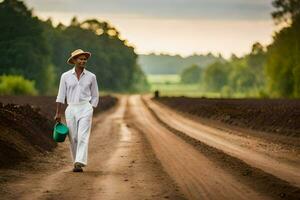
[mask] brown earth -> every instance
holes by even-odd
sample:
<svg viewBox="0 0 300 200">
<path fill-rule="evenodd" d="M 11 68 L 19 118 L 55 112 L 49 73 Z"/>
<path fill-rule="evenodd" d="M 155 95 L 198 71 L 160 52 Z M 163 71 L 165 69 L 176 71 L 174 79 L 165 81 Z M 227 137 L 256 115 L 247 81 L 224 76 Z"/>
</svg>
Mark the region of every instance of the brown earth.
<svg viewBox="0 0 300 200">
<path fill-rule="evenodd" d="M 300 100 L 298 99 L 291 100 L 287 99 L 211 99 L 201 98 L 179 97 L 160 97 L 158 98 L 154 98 L 155 100 L 181 112 L 208 119 L 239 127 L 275 134 L 285 135 L 295 137 L 300 137 Z"/>
<path fill-rule="evenodd" d="M 56 110 L 55 97 L 37 96 L 0 96 L 0 168 L 9 168 L 23 161 L 27 161 L 28 159 L 32 159 L 37 156 L 42 156 L 55 148 L 56 144 L 52 138 L 52 132 L 54 124 L 53 118 Z M 105 96 L 100 98 L 99 106 L 95 109 L 95 113 L 101 112 L 115 105 L 117 100 L 115 97 Z"/>
<path fill-rule="evenodd" d="M 273 199 L 299 199 L 300 195 L 300 176 L 299 172 L 300 160 L 300 149 L 296 147 L 300 145 L 300 140 L 297 138 L 290 139 L 290 143 L 295 146 L 286 146 L 279 143 L 274 143 L 269 139 L 275 136 L 268 134 L 268 138 L 261 138 L 253 137 L 252 133 L 223 130 L 219 125 L 217 129 L 214 123 L 203 123 L 203 120 L 196 119 L 178 112 L 156 101 L 152 102 L 148 96 L 142 99 L 155 119 L 163 126 L 171 132 L 192 146 L 208 159 L 224 170 L 224 174 L 230 174 L 240 181 L 240 188 L 243 183 L 258 192 L 265 194 Z M 286 138 L 280 137 L 280 139 L 285 139 L 285 143 L 290 137 Z M 221 184 L 224 188 L 224 183 L 230 180 L 225 180 Z M 266 195 L 265 197 L 259 197 L 259 199 L 267 199 Z M 242 197 L 247 199 L 247 194 Z"/>
<path fill-rule="evenodd" d="M 205 123 L 207 118 L 202 118 L 189 114 L 177 111 L 157 101 L 152 101 L 149 95 L 132 95 L 128 96 L 122 95 L 116 106 L 104 112 L 95 115 L 90 139 L 89 152 L 89 163 L 82 173 L 71 173 L 72 165 L 67 141 L 59 145 L 53 152 L 42 157 L 36 157 L 34 162 L 27 163 L 11 169 L 0 169 L 0 196 L 6 199 L 91 199 L 131 199 L 135 200 L 146 199 L 196 199 L 234 199 L 300 199 L 300 176 L 299 172 L 300 160 L 300 138 L 289 134 L 285 135 L 265 133 L 263 137 L 256 137 L 256 133 L 234 131 L 228 125 L 228 131 L 217 127 L 220 121 L 212 120 L 208 127 Z"/>
<path fill-rule="evenodd" d="M 46 117 L 51 120 L 52 120 L 55 114 L 56 108 L 56 102 L 55 104 L 56 97 L 54 96 L 0 96 L 0 103 L 7 104 L 13 104 L 24 105 L 28 104 L 40 112 L 40 114 Z M 114 97 L 109 95 L 105 95 L 107 96 L 102 96 L 99 98 L 99 102 L 98 107 L 94 109 L 94 113 L 98 113 L 99 112 L 104 111 L 115 105 L 118 99 Z M 65 110 L 66 105 L 65 103 L 64 108 Z"/>
<path fill-rule="evenodd" d="M 165 199 L 182 200 L 186 199 L 179 188 L 161 166 L 144 134 L 131 127 L 127 122 L 131 121 L 132 117 L 129 113 L 127 100 L 127 96 L 122 96 L 115 107 L 94 116 L 92 129 L 89 146 L 89 157 L 88 166 L 84 168 L 84 173 L 73 173 L 69 149 L 69 144 L 68 139 L 65 143 L 59 144 L 53 153 L 48 155 L 44 158 L 37 159 L 35 163 L 10 170 L 0 170 L 0 175 L 2 182 L 0 180 L 0 196 L 6 199 L 44 199 L 53 200 L 60 199 L 64 200 L 75 199 L 98 199 L 117 200 L 122 199 L 139 200 L 143 199 L 154 200 Z"/>
</svg>

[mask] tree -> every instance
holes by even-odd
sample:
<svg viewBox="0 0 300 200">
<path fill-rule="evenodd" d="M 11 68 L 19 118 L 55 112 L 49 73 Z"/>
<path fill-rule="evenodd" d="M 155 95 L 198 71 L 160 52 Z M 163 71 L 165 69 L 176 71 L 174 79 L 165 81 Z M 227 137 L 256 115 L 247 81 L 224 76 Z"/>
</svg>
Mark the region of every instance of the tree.
<svg viewBox="0 0 300 200">
<path fill-rule="evenodd" d="M 288 21 L 294 22 L 300 15 L 300 0 L 274 0 L 272 3 L 276 10 L 272 13 L 272 16 L 277 23 L 279 23 L 283 21 L 287 22 Z"/>
<path fill-rule="evenodd" d="M 300 31 L 300 0 L 288 0 L 278 1 L 278 0 L 273 2 L 273 4 L 277 10 L 272 14 L 275 20 L 284 20 L 288 19 L 291 21 L 290 26 L 284 28 L 275 34 L 274 38 L 274 42 L 268 46 L 267 57 L 267 62 L 265 70 L 267 77 L 267 85 L 269 93 L 274 97 L 300 97 L 300 37 L 299 39 Z"/>
<path fill-rule="evenodd" d="M 95 19 L 89 19 L 82 22 L 76 21 L 76 26 L 72 25 L 68 26 L 59 26 L 54 29 L 47 24 L 44 27 L 48 37 L 47 38 L 49 44 L 51 44 L 51 53 L 52 63 L 54 64 L 56 73 L 59 75 L 70 68 L 66 63 L 67 56 L 75 49 L 79 47 L 85 50 L 91 51 L 92 55 L 88 62 L 87 68 L 94 72 L 97 75 L 100 89 L 113 90 L 130 90 L 133 88 L 137 89 L 146 88 L 146 85 L 142 85 L 138 87 L 134 84 L 145 84 L 143 77 L 146 76 L 142 73 L 140 73 L 140 66 L 137 65 L 137 56 L 133 48 L 125 44 L 125 41 L 119 38 L 119 33 L 113 26 L 106 22 L 102 22 Z"/>
<path fill-rule="evenodd" d="M 49 64 L 49 47 L 46 42 L 41 23 L 36 17 L 32 17 L 32 12 L 28 10 L 23 2 L 16 0 L 4 0 L 0 5 L 0 28 L 1 32 L 0 37 L 0 59 L 1 61 L 0 74 L 16 74 L 21 75 L 30 80 L 35 80 L 38 82 L 37 87 L 41 93 L 46 92 L 49 88 L 45 88 L 47 77 L 43 72 Z"/>
<path fill-rule="evenodd" d="M 81 22 L 74 17 L 68 27 L 61 24 L 54 28 L 51 19 L 44 21 L 32 16 L 32 12 L 28 10 L 23 2 L 16 0 L 5 0 L 0 5 L 0 28 L 1 32 L 0 37 L 0 74 L 12 74 L 21 75 L 25 78 L 31 80 L 35 80 L 39 92 L 43 94 L 53 94 L 57 88 L 60 75 L 74 66 L 67 65 L 66 61 L 72 51 L 76 49 L 80 48 L 93 52 L 86 67 L 97 75 L 99 88 L 108 90 L 121 91 L 135 90 L 147 87 L 145 75 L 141 72 L 140 67 L 137 63 L 137 55 L 134 51 L 134 48 L 119 38 L 119 32 L 112 25 L 107 22 L 99 21 L 95 19 L 91 19 Z M 134 84 L 145 84 L 138 87 Z"/>
<path fill-rule="evenodd" d="M 229 63 L 225 63 L 217 62 L 210 65 L 206 68 L 204 70 L 204 78 L 203 80 L 205 84 L 206 89 L 210 91 L 216 92 L 220 92 L 222 88 L 222 87 L 226 85 L 228 81 L 228 74 L 230 69 L 230 65 Z"/>
<path fill-rule="evenodd" d="M 180 75 L 181 79 L 181 82 L 184 83 L 190 84 L 193 83 L 198 83 L 201 79 L 201 72 L 202 72 L 201 68 L 198 67 L 200 66 L 194 65 L 191 66 L 186 68 L 182 71 Z"/>
<path fill-rule="evenodd" d="M 264 46 L 257 42 L 253 44 L 252 49 L 250 54 L 245 56 L 246 61 L 250 71 L 254 76 L 255 78 L 253 85 L 253 87 L 255 87 L 261 89 L 264 87 L 265 87 L 265 76 L 264 69 L 266 62 L 266 51 Z"/>
<path fill-rule="evenodd" d="M 300 79 L 299 81 L 300 73 L 300 49 L 299 51 L 300 43 L 299 37 L 300 33 L 300 23 L 293 23 L 293 26 L 284 28 L 280 32 L 275 35 L 274 40 L 272 44 L 268 46 L 267 60 L 266 71 L 268 83 L 268 89 L 271 95 L 275 97 L 300 97 Z"/>
<path fill-rule="evenodd" d="M 234 62 L 230 63 L 231 65 L 230 71 L 228 77 L 228 85 L 234 92 L 247 93 L 253 89 L 255 87 L 256 75 L 249 65 L 247 65 L 246 59 L 244 59 L 238 62 Z"/>
</svg>

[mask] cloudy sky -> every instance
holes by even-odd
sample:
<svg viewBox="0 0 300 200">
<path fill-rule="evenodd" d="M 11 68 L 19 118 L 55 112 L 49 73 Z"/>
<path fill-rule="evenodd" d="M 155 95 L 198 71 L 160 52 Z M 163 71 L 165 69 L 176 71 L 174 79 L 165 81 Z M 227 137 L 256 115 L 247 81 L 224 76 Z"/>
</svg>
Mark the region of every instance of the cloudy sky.
<svg viewBox="0 0 300 200">
<path fill-rule="evenodd" d="M 264 44 L 269 44 L 272 40 L 272 33 L 276 29 L 269 13 L 273 10 L 271 4 L 272 0 L 84 0 L 25 0 L 26 5 L 34 9 L 34 13 L 44 20 L 51 16 L 54 23 L 61 22 L 68 25 L 73 16 L 77 16 L 80 21 L 89 18 L 95 18 L 109 22 L 119 30 L 123 39 L 127 39 L 131 45 L 135 47 L 137 53 L 148 53 L 152 52 L 161 53 L 179 54 L 186 56 L 195 53 L 222 53 L 226 58 L 233 53 L 241 55 L 250 51 L 252 43 L 258 41 Z"/>
</svg>

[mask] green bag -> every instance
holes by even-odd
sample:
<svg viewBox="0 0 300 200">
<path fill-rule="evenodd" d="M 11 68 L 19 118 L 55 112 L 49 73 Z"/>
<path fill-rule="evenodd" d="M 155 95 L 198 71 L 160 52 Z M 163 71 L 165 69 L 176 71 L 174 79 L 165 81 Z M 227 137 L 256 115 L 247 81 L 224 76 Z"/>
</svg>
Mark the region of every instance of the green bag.
<svg viewBox="0 0 300 200">
<path fill-rule="evenodd" d="M 62 123 L 58 122 L 57 122 L 54 127 L 53 134 L 53 138 L 55 142 L 64 142 L 67 135 L 68 135 L 69 131 L 68 127 Z"/>
</svg>

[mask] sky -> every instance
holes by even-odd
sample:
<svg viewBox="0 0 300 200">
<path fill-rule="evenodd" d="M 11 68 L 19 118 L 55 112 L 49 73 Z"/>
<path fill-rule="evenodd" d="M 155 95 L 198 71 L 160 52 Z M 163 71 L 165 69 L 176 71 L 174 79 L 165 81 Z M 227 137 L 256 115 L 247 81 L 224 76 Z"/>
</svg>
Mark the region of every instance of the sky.
<svg viewBox="0 0 300 200">
<path fill-rule="evenodd" d="M 254 42 L 260 42 L 264 45 L 271 43 L 275 26 L 270 14 L 273 9 L 271 4 L 272 0 L 84 0 L 25 0 L 26 5 L 30 8 L 33 8 L 34 14 L 43 19 L 51 18 L 55 25 L 61 22 L 66 25 L 69 25 L 71 18 L 75 16 L 81 21 L 90 18 L 95 18 L 101 21 L 107 21 L 119 30 L 122 39 L 128 40 L 130 45 L 134 46 L 137 53 L 143 54 L 152 53 L 168 53 L 172 55 L 179 54 L 183 56 L 187 56 L 193 54 L 205 54 L 209 52 L 216 54 L 221 53 L 224 57 L 228 57 L 233 53 L 239 56 L 249 52 Z"/>
</svg>

